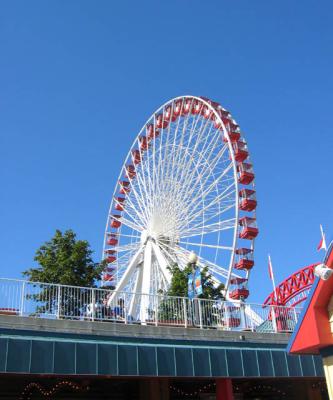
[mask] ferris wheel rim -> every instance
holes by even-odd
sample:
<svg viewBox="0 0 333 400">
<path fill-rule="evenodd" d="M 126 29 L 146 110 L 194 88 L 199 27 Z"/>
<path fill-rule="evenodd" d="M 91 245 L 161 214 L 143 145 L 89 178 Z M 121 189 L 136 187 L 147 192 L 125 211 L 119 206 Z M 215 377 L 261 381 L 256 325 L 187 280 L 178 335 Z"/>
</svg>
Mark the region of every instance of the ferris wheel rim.
<svg viewBox="0 0 333 400">
<path fill-rule="evenodd" d="M 233 272 L 235 253 L 238 238 L 239 210 L 238 206 L 239 202 L 239 186 L 237 176 L 237 164 L 232 147 L 232 143 L 228 133 L 227 129 L 223 120 L 217 111 L 212 105 L 210 100 L 202 98 L 198 96 L 188 95 L 182 95 L 169 100 L 163 104 L 152 113 L 145 122 L 139 132 L 134 139 L 131 145 L 123 163 L 111 199 L 104 237 L 103 254 L 104 257 L 106 245 L 105 245 L 108 232 L 109 219 L 112 214 L 112 211 L 119 186 L 118 184 L 124 175 L 124 171 L 126 170 L 126 164 L 128 160 L 131 160 L 132 151 L 138 143 L 139 138 L 142 134 L 151 120 L 155 118 L 161 110 L 165 110 L 167 106 L 175 104 L 178 100 L 184 102 L 189 99 L 198 101 L 206 106 L 214 115 L 216 120 L 218 120 L 220 124 L 220 128 L 222 135 L 227 141 L 229 156 L 230 154 L 233 173 L 233 182 L 235 186 L 235 220 L 231 255 L 227 271 L 226 286 L 225 290 L 227 291 L 229 286 L 232 275 L 237 277 L 237 274 Z M 130 184 L 133 179 L 129 179 Z M 143 232 L 138 229 L 138 233 Z"/>
</svg>

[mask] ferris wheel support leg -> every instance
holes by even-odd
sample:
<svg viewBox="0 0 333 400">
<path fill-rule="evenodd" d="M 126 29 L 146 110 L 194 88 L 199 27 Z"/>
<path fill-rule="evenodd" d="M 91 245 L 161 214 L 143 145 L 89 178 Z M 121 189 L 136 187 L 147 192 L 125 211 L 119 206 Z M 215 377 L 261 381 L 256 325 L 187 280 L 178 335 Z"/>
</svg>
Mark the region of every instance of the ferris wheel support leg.
<svg viewBox="0 0 333 400">
<path fill-rule="evenodd" d="M 139 249 L 132 259 L 126 271 L 119 282 L 118 287 L 117 285 L 117 290 L 113 292 L 108 301 L 108 306 L 112 305 L 115 298 L 118 294 L 118 292 L 122 291 L 126 286 L 129 282 L 129 279 L 133 273 L 136 266 L 141 255 L 142 250 L 141 246 Z"/>
<path fill-rule="evenodd" d="M 264 321 L 264 319 L 257 313 L 255 309 L 253 309 L 248 303 L 245 307 L 245 313 L 249 321 L 250 321 L 251 327 L 253 330 L 256 326 L 261 325 Z M 261 306 L 260 307 L 261 309 Z"/>
<path fill-rule="evenodd" d="M 160 267 L 161 267 L 161 271 L 168 284 L 170 284 L 171 280 L 171 274 L 167 267 L 168 267 L 168 264 L 163 254 L 162 253 L 160 248 L 154 243 L 152 243 L 153 250 L 154 252 Z"/>
<path fill-rule="evenodd" d="M 248 328 L 246 312 L 245 306 L 246 307 L 245 303 L 241 301 L 239 305 L 240 317 L 241 322 L 240 324 L 240 328 L 242 329 L 246 329 Z"/>
<path fill-rule="evenodd" d="M 140 302 L 140 298 L 139 289 L 141 288 L 142 284 L 143 273 L 143 269 L 142 265 L 137 268 L 139 269 L 138 271 L 136 280 L 134 288 L 134 292 L 131 299 L 129 307 L 128 315 L 134 318 L 135 317 L 133 313 L 134 310 L 136 310 L 136 307 L 139 302 Z"/>
<path fill-rule="evenodd" d="M 151 276 L 152 254 L 152 245 L 151 241 L 148 241 L 145 248 L 144 253 L 143 276 L 141 288 L 141 299 L 140 314 L 141 324 L 145 324 L 148 316 L 149 306 L 149 300 L 151 281 Z"/>
</svg>

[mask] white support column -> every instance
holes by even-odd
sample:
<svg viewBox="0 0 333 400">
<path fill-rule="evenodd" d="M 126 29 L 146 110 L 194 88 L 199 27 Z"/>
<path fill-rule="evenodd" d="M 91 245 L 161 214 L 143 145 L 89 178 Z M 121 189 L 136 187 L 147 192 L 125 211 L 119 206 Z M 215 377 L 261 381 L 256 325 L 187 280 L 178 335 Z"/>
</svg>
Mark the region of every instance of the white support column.
<svg viewBox="0 0 333 400">
<path fill-rule="evenodd" d="M 239 304 L 239 309 L 240 317 L 241 321 L 240 326 L 242 329 L 248 329 L 247 322 L 246 313 L 246 309 L 245 304 L 242 300 Z"/>
<path fill-rule="evenodd" d="M 154 243 L 152 243 L 152 247 L 159 265 L 162 273 L 169 285 L 171 281 L 171 274 L 167 267 L 168 267 L 168 264 L 160 248 Z"/>
<path fill-rule="evenodd" d="M 151 278 L 152 254 L 152 244 L 149 239 L 146 245 L 144 252 L 143 275 L 141 289 L 141 296 L 140 315 L 141 323 L 145 323 L 148 316 L 149 296 L 150 292 Z"/>
<path fill-rule="evenodd" d="M 130 262 L 128 267 L 124 274 L 123 275 L 117 287 L 117 291 L 113 292 L 108 301 L 108 306 L 112 305 L 113 303 L 114 298 L 117 296 L 118 292 L 122 291 L 126 286 L 129 282 L 129 279 L 132 275 L 133 271 L 137 265 L 142 252 L 141 246 Z"/>
<path fill-rule="evenodd" d="M 141 264 L 139 267 L 138 265 L 138 270 L 135 284 L 134 289 L 134 293 L 130 302 L 128 314 L 134 318 L 135 316 L 132 311 L 135 311 L 137 305 L 140 301 L 141 295 L 139 292 L 142 286 L 143 272 L 143 267 Z"/>
</svg>

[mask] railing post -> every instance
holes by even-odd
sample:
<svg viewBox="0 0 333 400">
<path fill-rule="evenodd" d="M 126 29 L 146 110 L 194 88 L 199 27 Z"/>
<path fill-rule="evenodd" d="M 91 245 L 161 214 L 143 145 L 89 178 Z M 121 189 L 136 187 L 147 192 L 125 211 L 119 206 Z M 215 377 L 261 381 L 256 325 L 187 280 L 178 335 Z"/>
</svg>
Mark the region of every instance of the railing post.
<svg viewBox="0 0 333 400">
<path fill-rule="evenodd" d="M 298 321 L 297 313 L 295 307 L 293 307 L 294 316 L 295 322 L 294 323 L 293 330 L 294 330 Z"/>
<path fill-rule="evenodd" d="M 198 299 L 197 298 L 198 304 L 199 320 L 199 324 L 201 330 L 203 327 L 202 316 L 202 312 L 201 301 Z"/>
<path fill-rule="evenodd" d="M 128 304 L 126 300 L 127 300 L 126 297 L 126 293 L 124 293 L 124 297 L 123 295 L 124 299 L 123 306 L 124 311 L 123 309 L 124 315 L 124 323 L 126 324 L 128 323 L 128 319 L 127 304 Z"/>
<path fill-rule="evenodd" d="M 95 289 L 93 288 L 92 287 L 91 299 L 92 315 L 92 321 L 96 320 L 95 319 L 95 313 L 96 309 L 95 305 L 96 305 L 95 293 Z"/>
<path fill-rule="evenodd" d="M 21 297 L 20 306 L 20 315 L 23 316 L 24 310 L 24 302 L 25 292 L 25 288 L 26 282 L 24 281 L 22 285 Z"/>
<path fill-rule="evenodd" d="M 158 318 L 159 302 L 159 296 L 157 295 L 154 297 L 156 298 L 155 307 L 155 313 L 154 317 L 155 319 L 155 326 L 158 326 Z"/>
<path fill-rule="evenodd" d="M 56 314 L 57 319 L 60 319 L 61 307 L 61 286 L 59 285 L 57 285 L 58 290 L 57 297 L 57 316 Z"/>
<path fill-rule="evenodd" d="M 224 310 L 224 314 L 225 324 L 227 328 L 228 330 L 229 328 L 229 313 L 228 308 L 225 302 L 224 302 L 223 306 Z"/>
<path fill-rule="evenodd" d="M 271 305 L 271 307 L 270 305 L 271 309 L 272 323 L 274 332 L 277 333 L 278 329 L 277 331 L 276 317 L 275 310 L 274 311 L 274 306 Z"/>
<path fill-rule="evenodd" d="M 188 326 L 187 310 L 186 299 L 184 298 L 182 299 L 183 303 L 183 309 L 184 321 L 184 325 L 186 329 Z"/>
<path fill-rule="evenodd" d="M 251 310 L 251 306 L 247 304 L 245 306 L 245 313 L 246 315 L 246 311 L 249 310 L 248 312 L 250 323 L 250 328 L 253 333 L 254 331 L 254 327 L 252 315 Z"/>
</svg>

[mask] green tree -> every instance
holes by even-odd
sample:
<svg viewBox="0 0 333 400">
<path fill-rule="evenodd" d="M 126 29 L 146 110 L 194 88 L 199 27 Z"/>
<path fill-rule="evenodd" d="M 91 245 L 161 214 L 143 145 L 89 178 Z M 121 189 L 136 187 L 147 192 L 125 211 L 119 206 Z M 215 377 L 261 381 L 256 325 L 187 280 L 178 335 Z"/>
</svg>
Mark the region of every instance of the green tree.
<svg viewBox="0 0 333 400">
<path fill-rule="evenodd" d="M 74 289 L 63 287 L 55 287 L 54 285 L 34 284 L 35 289 L 33 294 L 26 294 L 27 300 L 31 300 L 35 307 L 35 313 L 40 314 L 58 314 L 63 317 L 76 317 L 82 314 L 85 307 L 92 301 L 91 296 L 91 291 L 85 288 L 94 287 L 105 267 L 105 263 L 95 263 L 92 258 L 92 251 L 88 242 L 84 240 L 77 240 L 76 235 L 72 230 L 68 230 L 63 233 L 59 230 L 56 230 L 55 234 L 52 238 L 37 249 L 34 260 L 38 263 L 37 267 L 31 268 L 24 271 L 23 274 L 29 281 L 74 286 L 80 286 Z"/>
<path fill-rule="evenodd" d="M 167 290 L 167 295 L 172 296 L 188 297 L 188 277 L 192 272 L 192 267 L 189 263 L 182 271 L 177 264 L 176 264 L 168 268 L 172 275 L 171 283 L 168 292 Z M 223 295 L 222 292 L 224 288 L 223 283 L 216 286 L 207 266 L 201 270 L 201 280 L 203 292 L 198 298 L 206 299 L 210 299 L 214 300 L 223 299 Z"/>
<path fill-rule="evenodd" d="M 100 275 L 104 268 L 104 263 L 95 263 L 92 258 L 92 251 L 88 242 L 84 240 L 77 240 L 76 235 L 72 230 L 68 230 L 63 233 L 59 230 L 56 230 L 55 234 L 50 241 L 46 242 L 36 251 L 34 259 L 39 265 L 35 268 L 31 268 L 23 272 L 23 275 L 31 281 L 38 282 L 52 283 L 77 286 L 94 287 L 96 280 L 100 280 Z"/>
<path fill-rule="evenodd" d="M 167 296 L 184 297 L 188 297 L 188 275 L 192 273 L 192 267 L 189 263 L 182 271 L 176 263 L 173 266 L 169 267 L 172 277 L 169 289 L 165 294 Z M 178 324 L 180 321 L 184 321 L 184 302 L 176 299 L 163 298 L 159 306 L 158 319 L 165 322 Z M 201 271 L 201 280 L 203 293 L 197 298 L 215 300 L 224 299 L 222 292 L 224 288 L 224 284 L 215 285 L 212 276 L 209 272 L 208 267 L 204 267 Z M 188 302 L 186 313 L 189 319 L 188 323 L 193 324 L 197 324 L 193 306 Z M 206 313 L 212 316 L 214 303 L 209 302 L 205 307 Z M 211 324 L 213 322 L 211 316 Z"/>
</svg>

